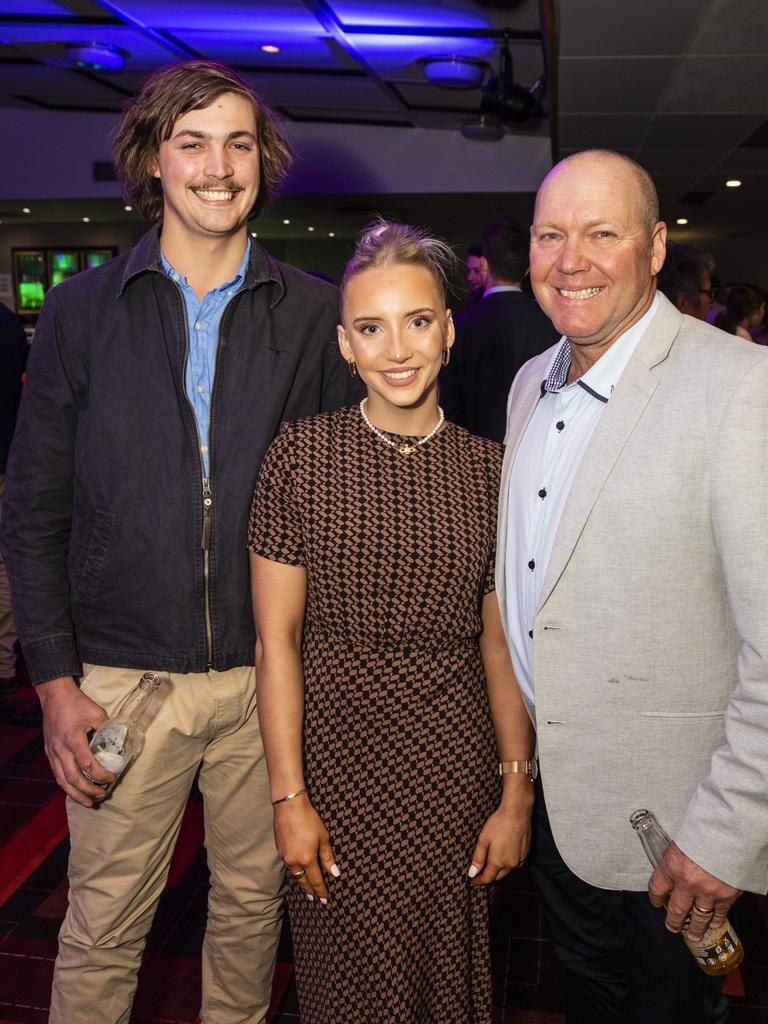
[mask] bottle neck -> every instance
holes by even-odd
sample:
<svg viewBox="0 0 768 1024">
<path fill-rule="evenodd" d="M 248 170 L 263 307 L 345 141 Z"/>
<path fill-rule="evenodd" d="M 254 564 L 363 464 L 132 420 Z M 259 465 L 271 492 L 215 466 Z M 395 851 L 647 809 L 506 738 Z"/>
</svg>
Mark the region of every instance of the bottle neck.
<svg viewBox="0 0 768 1024">
<path fill-rule="evenodd" d="M 643 809 L 633 813 L 630 818 L 630 822 L 638 835 L 648 858 L 652 865 L 657 866 L 662 859 L 666 850 L 671 844 L 671 839 L 658 822 L 652 812 Z"/>
<path fill-rule="evenodd" d="M 127 724 L 138 725 L 151 705 L 162 679 L 154 673 L 145 673 L 123 709 L 117 717 Z"/>
</svg>

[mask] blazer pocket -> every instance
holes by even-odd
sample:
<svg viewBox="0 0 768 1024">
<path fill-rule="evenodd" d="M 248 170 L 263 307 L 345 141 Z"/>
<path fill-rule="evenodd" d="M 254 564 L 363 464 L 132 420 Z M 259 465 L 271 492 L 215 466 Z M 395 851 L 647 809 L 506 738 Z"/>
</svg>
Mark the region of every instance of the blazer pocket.
<svg viewBox="0 0 768 1024">
<path fill-rule="evenodd" d="M 107 554 L 115 520 L 115 514 L 105 509 L 97 509 L 93 515 L 83 556 L 76 576 L 77 592 L 81 600 L 92 599 L 97 593 L 103 577 Z"/>
<path fill-rule="evenodd" d="M 683 712 L 653 711 L 640 711 L 638 716 L 649 718 L 674 720 L 697 719 L 710 719 L 723 718 L 725 713 L 723 710 L 704 710 L 700 711 Z"/>
</svg>

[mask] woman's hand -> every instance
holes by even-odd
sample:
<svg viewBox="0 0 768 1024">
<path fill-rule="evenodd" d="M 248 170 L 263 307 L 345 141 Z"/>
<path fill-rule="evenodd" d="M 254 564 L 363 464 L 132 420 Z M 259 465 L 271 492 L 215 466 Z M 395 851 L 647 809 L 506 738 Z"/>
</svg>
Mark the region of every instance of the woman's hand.
<svg viewBox="0 0 768 1024">
<path fill-rule="evenodd" d="M 531 838 L 531 816 L 534 799 L 534 789 L 527 775 L 505 776 L 504 793 L 499 807 L 487 820 L 479 836 L 468 873 L 473 885 L 485 885 L 502 879 L 512 870 L 522 865 L 529 851 Z"/>
<path fill-rule="evenodd" d="M 277 804 L 274 815 L 274 829 L 278 853 L 291 874 L 310 899 L 318 897 L 322 905 L 327 904 L 329 896 L 324 872 L 336 878 L 340 877 L 340 871 L 336 864 L 327 829 L 305 795 Z"/>
</svg>

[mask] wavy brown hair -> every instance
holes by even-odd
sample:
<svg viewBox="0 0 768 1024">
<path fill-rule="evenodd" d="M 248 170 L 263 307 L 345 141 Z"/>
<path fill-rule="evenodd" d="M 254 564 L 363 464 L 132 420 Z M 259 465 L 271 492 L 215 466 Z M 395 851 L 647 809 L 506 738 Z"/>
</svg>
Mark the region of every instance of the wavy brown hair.
<svg viewBox="0 0 768 1024">
<path fill-rule="evenodd" d="M 275 197 L 291 166 L 293 151 L 280 130 L 273 112 L 243 78 L 223 64 L 207 61 L 189 61 L 163 68 L 150 77 L 135 100 L 127 107 L 118 126 L 113 158 L 117 174 L 122 183 L 125 198 L 148 220 L 153 222 L 162 218 L 163 196 L 161 181 L 154 176 L 160 144 L 170 138 L 175 122 L 188 111 L 206 108 L 224 93 L 232 93 L 248 100 L 254 108 L 260 163 L 260 189 L 250 216 L 256 215 L 265 202 Z"/>
</svg>

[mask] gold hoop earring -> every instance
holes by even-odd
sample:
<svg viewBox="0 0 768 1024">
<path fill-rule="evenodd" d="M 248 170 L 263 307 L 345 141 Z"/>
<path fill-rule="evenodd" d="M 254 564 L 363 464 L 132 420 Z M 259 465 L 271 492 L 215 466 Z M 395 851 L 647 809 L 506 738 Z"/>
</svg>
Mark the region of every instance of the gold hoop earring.
<svg viewBox="0 0 768 1024">
<path fill-rule="evenodd" d="M 358 376 L 356 364 L 354 360 L 350 358 L 347 362 L 349 376 L 353 378 Z"/>
<path fill-rule="evenodd" d="M 442 353 L 441 360 L 441 364 L 444 368 L 449 364 L 450 358 L 450 349 L 446 347 Z"/>
</svg>

